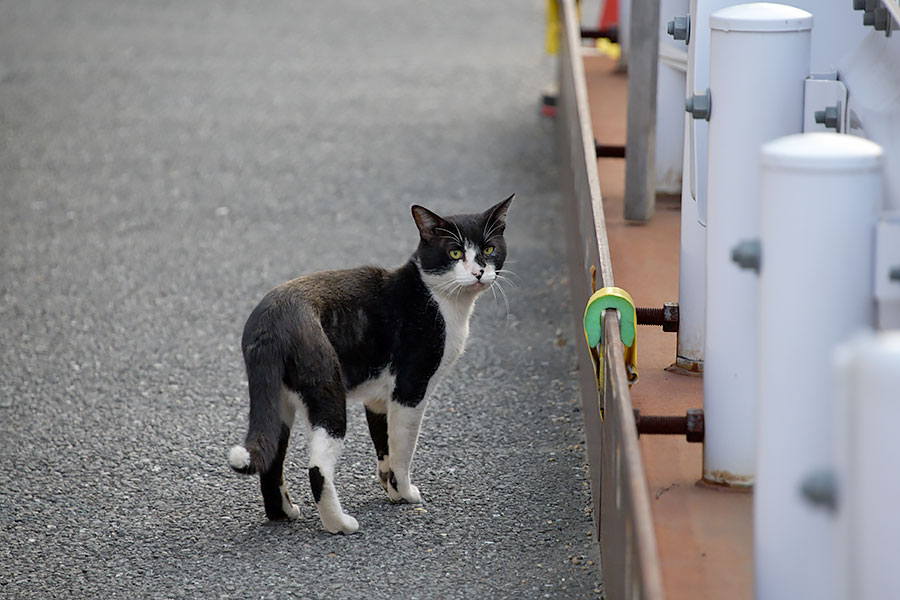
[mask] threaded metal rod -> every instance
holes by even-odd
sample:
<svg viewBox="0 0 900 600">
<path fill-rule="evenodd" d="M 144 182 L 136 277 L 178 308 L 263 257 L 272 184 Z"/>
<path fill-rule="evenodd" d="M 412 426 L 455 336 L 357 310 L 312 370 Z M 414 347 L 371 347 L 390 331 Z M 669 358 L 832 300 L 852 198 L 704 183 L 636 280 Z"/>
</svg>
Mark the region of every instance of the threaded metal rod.
<svg viewBox="0 0 900 600">
<path fill-rule="evenodd" d="M 636 313 L 637 323 L 640 325 L 653 325 L 662 326 L 665 322 L 663 308 L 658 308 L 636 307 Z"/>
</svg>

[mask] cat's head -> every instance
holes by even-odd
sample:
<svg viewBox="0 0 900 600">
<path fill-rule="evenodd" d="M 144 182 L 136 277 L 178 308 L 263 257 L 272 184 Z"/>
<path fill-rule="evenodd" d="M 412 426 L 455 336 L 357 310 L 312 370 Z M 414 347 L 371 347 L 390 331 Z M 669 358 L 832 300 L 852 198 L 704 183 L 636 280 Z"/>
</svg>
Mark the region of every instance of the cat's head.
<svg viewBox="0 0 900 600">
<path fill-rule="evenodd" d="M 412 213 L 420 234 L 420 241 L 415 255 L 426 282 L 433 291 L 450 296 L 466 293 L 477 293 L 485 290 L 496 281 L 506 257 L 506 244 L 504 238 L 507 212 L 514 194 L 503 201 L 480 213 L 442 217 L 423 207 L 416 205 L 412 206 Z"/>
</svg>

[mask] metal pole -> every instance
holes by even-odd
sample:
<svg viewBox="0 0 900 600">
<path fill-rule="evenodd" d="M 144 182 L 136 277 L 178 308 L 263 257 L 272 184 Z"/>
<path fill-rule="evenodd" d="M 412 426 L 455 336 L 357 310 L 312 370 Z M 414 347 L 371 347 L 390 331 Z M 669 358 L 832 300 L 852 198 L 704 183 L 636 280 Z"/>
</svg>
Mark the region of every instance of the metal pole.
<svg viewBox="0 0 900 600">
<path fill-rule="evenodd" d="M 832 420 L 834 405 L 831 369 L 833 351 L 855 334 L 874 325 L 873 276 L 875 223 L 883 198 L 882 151 L 879 145 L 858 137 L 829 133 L 811 133 L 788 136 L 763 145 L 761 152 L 760 205 L 760 243 L 762 259 L 759 273 L 757 456 L 757 475 L 754 496 L 756 598 L 836 598 L 834 581 L 833 530 L 829 513 L 809 503 L 798 493 L 808 475 L 829 467 L 834 435 Z"/>
<path fill-rule="evenodd" d="M 641 3 L 639 9 L 631 13 L 628 71 L 627 152 L 625 179 L 625 219 L 646 222 L 652 217 L 655 207 L 656 173 L 655 169 L 656 95 L 659 40 L 659 1 Z"/>
<path fill-rule="evenodd" d="M 758 237 L 759 148 L 763 143 L 781 136 L 802 131 L 804 80 L 809 71 L 811 13 L 791 7 L 764 2 L 727 7 L 711 15 L 710 95 L 694 96 L 694 116 L 709 116 L 709 132 L 707 232 L 706 331 L 704 351 L 704 408 L 706 420 L 703 479 L 711 483 L 739 487 L 751 486 L 755 477 L 756 363 L 757 283 L 755 274 L 743 270 L 731 261 L 731 251 L 741 240 Z"/>
</svg>

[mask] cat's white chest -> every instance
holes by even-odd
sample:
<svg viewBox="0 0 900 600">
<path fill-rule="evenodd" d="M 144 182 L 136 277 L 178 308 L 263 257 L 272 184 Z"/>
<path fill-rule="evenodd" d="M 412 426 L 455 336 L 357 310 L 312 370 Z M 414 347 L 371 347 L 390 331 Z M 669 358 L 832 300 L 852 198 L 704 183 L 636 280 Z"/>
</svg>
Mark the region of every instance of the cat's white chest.
<svg viewBox="0 0 900 600">
<path fill-rule="evenodd" d="M 469 322 L 474 306 L 474 301 L 467 298 L 446 298 L 439 296 L 434 296 L 445 324 L 445 340 L 442 359 L 436 375 L 441 376 L 448 370 L 463 353 L 469 333 Z"/>
</svg>

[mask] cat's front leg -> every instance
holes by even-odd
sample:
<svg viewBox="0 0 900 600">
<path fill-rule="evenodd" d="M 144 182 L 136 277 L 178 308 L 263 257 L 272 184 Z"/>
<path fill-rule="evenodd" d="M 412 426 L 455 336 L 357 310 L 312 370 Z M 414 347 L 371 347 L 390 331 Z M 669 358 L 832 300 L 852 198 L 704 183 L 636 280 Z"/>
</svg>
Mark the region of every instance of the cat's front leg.
<svg viewBox="0 0 900 600">
<path fill-rule="evenodd" d="M 414 503 L 421 503 L 421 496 L 419 490 L 410 480 L 410 469 L 425 408 L 425 401 L 421 400 L 415 405 L 411 406 L 395 401 L 388 402 L 388 441 L 390 461 L 390 469 L 386 489 L 389 498 L 394 502 L 403 501 Z"/>
</svg>

